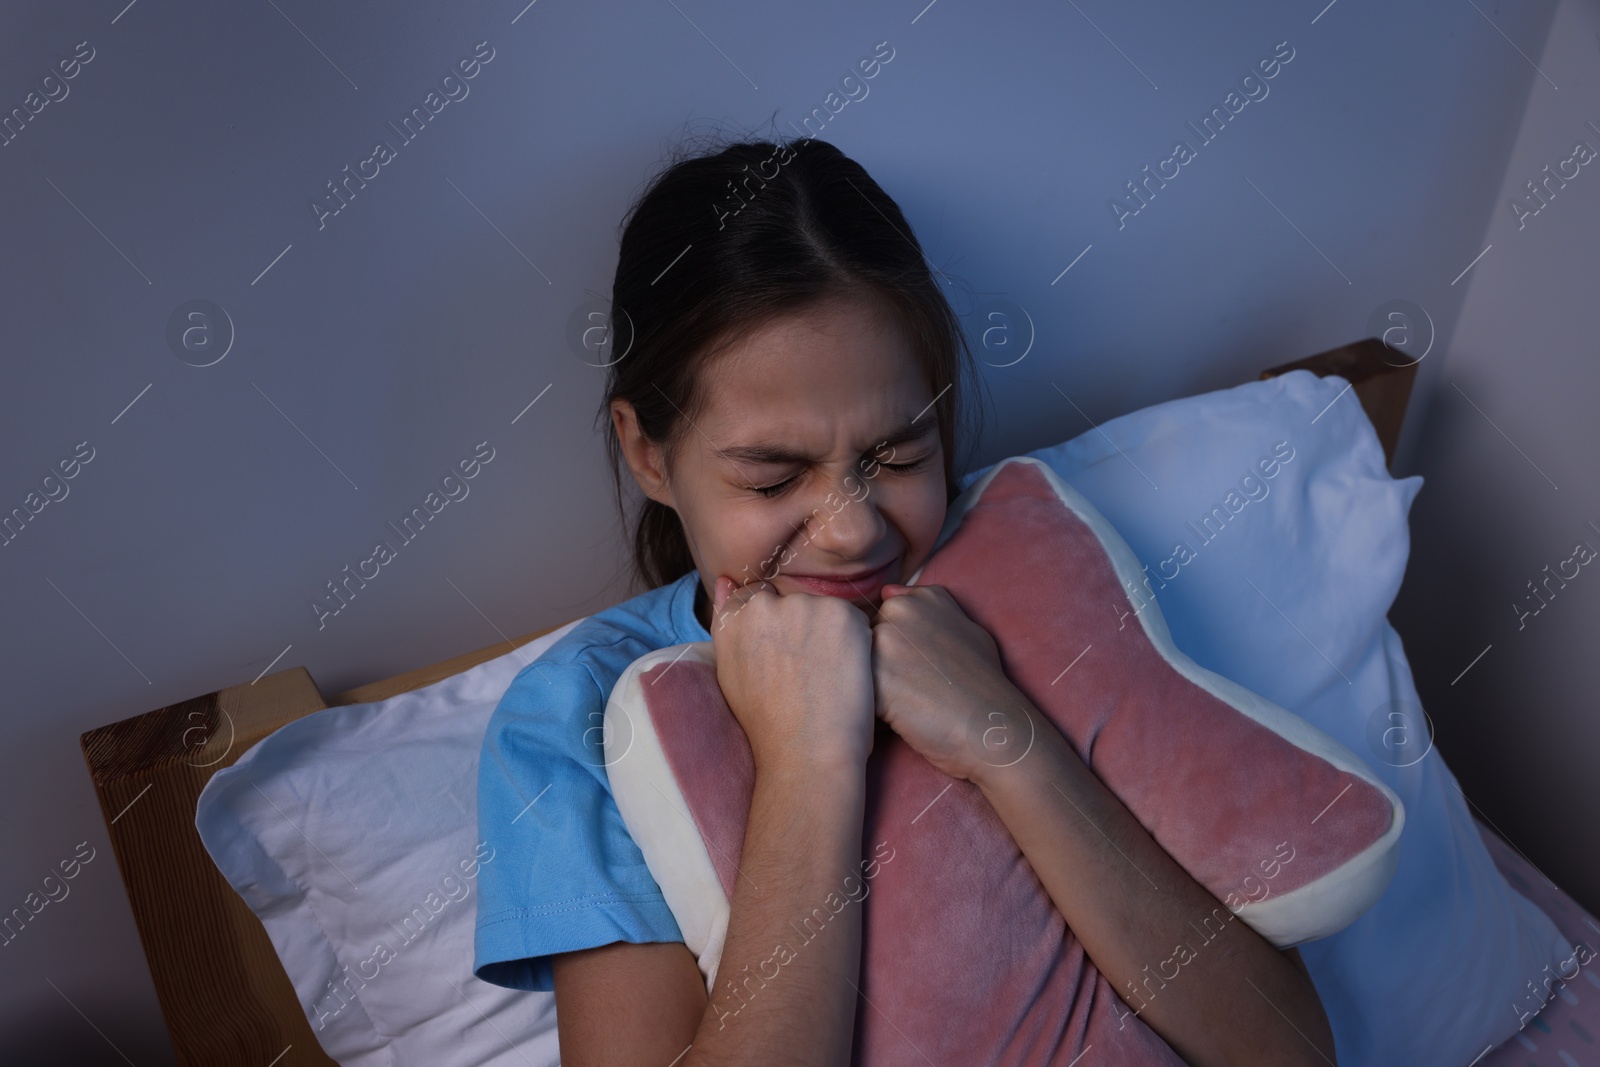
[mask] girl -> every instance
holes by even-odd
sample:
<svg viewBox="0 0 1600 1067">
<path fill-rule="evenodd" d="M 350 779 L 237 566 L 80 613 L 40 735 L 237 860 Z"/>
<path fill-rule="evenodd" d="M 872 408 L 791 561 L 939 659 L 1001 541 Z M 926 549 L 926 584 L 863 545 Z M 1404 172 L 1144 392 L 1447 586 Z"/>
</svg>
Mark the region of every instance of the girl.
<svg viewBox="0 0 1600 1067">
<path fill-rule="evenodd" d="M 892 730 L 942 772 L 978 784 L 1094 964 L 1119 992 L 1183 937 L 1187 919 L 1220 906 L 1146 832 L 1003 673 L 994 640 L 941 587 L 901 585 L 930 554 L 956 489 L 955 432 L 966 412 L 960 379 L 972 368 L 959 323 L 931 274 L 905 216 L 862 168 L 828 143 L 808 138 L 791 144 L 739 143 L 673 164 L 651 182 L 625 222 L 612 296 L 615 354 L 604 408 L 620 508 L 622 459 L 646 498 L 634 532 L 635 569 L 652 590 L 583 621 L 516 678 L 491 719 L 480 764 L 479 830 L 501 859 L 482 870 L 474 968 L 480 978 L 512 987 L 555 990 L 562 1061 L 566 1066 L 850 1062 L 861 945 L 861 908 L 846 908 L 753 999 L 707 988 L 609 793 L 598 724 L 616 677 L 644 652 L 688 641 L 713 641 L 719 684 L 751 745 L 756 779 L 719 973 L 730 975 L 759 960 L 862 859 L 865 767 L 878 729 Z M 1203 953 L 1163 995 L 1141 1005 L 1140 1018 L 1191 1065 L 1333 1063 L 1332 1034 L 1298 952 L 1280 953 L 1244 923 L 1227 923 L 1220 950 Z M 993 728 L 994 708 L 1020 708 L 1037 734 L 1026 758 L 998 769 L 967 741 Z"/>
</svg>

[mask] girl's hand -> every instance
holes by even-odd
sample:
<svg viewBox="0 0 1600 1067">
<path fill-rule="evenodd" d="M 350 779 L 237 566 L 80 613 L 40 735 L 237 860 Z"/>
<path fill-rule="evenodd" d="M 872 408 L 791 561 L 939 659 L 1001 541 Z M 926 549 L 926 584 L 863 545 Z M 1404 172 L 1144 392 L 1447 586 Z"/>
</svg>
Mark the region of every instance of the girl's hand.
<svg viewBox="0 0 1600 1067">
<path fill-rule="evenodd" d="M 749 741 L 757 770 L 803 771 L 821 766 L 863 768 L 871 751 L 875 726 L 871 628 L 863 611 L 841 598 L 800 593 L 780 594 L 766 581 L 740 590 L 730 577 L 716 578 L 711 627 L 719 687 Z"/>
<path fill-rule="evenodd" d="M 884 585 L 882 605 L 873 622 L 872 643 L 877 715 L 936 768 L 953 777 L 972 780 L 991 768 L 1009 766 L 1021 758 L 1032 744 L 1035 713 L 1029 701 L 1004 674 L 996 642 L 984 628 L 970 619 L 945 587 Z"/>
</svg>

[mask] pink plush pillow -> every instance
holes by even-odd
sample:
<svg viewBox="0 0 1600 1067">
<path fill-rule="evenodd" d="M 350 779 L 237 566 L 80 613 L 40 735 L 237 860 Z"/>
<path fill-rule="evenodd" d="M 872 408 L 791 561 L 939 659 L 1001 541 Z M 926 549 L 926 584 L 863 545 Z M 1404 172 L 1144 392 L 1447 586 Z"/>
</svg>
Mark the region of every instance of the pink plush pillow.
<svg viewBox="0 0 1600 1067">
<path fill-rule="evenodd" d="M 1196 954 L 1235 914 L 1280 948 L 1328 935 L 1346 926 L 1381 895 L 1393 873 L 1405 814 L 1400 800 L 1348 750 L 1298 717 L 1200 666 L 1174 647 L 1136 557 L 1093 506 L 1037 459 L 1015 456 L 996 465 L 953 502 L 934 552 L 908 584 L 941 584 L 996 640 L 1007 675 L 1059 728 L 1084 760 L 1176 860 L 1224 904 L 1197 926 L 1187 948 Z M 862 878 L 848 880 L 795 929 L 792 953 L 851 902 L 864 908 L 856 1063 L 1064 1063 L 1094 1044 L 1097 1064 L 1181 1063 L 1163 1041 L 1130 1012 L 1082 950 L 979 788 L 941 773 L 896 736 L 880 734 L 868 765 Z M 713 990 L 753 787 L 751 749 L 718 688 L 711 642 L 655 650 L 633 663 L 616 684 L 606 711 L 605 754 L 614 799 Z M 1175 953 L 1128 995 L 1135 1005 L 1154 996 L 1187 957 Z M 748 995 L 765 983 L 761 973 L 724 976 Z M 991 761 L 1021 759 L 1026 746 L 1012 744 Z"/>
</svg>

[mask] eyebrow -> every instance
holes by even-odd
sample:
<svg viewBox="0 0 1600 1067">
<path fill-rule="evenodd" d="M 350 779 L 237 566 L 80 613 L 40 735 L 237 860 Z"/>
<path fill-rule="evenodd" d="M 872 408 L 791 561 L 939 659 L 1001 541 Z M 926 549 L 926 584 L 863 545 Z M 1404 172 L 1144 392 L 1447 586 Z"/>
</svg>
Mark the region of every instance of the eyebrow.
<svg viewBox="0 0 1600 1067">
<path fill-rule="evenodd" d="M 753 445 L 731 446 L 717 449 L 720 454 L 731 460 L 770 464 L 801 462 L 813 462 L 813 457 L 780 445 L 757 444 Z M 879 438 L 877 444 L 870 446 L 872 450 L 886 446 L 893 446 L 923 439 L 937 429 L 937 421 L 933 419 L 922 420 L 920 414 L 896 426 L 893 430 Z"/>
</svg>

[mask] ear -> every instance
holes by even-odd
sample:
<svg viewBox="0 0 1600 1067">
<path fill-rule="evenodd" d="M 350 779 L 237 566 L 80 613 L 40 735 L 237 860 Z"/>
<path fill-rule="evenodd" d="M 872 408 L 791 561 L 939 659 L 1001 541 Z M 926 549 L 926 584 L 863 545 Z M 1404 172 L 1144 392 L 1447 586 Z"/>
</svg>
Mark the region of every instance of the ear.
<svg viewBox="0 0 1600 1067">
<path fill-rule="evenodd" d="M 622 454 L 636 482 L 647 497 L 670 507 L 676 507 L 667 479 L 662 446 L 646 438 L 640 428 L 635 410 L 630 401 L 618 399 L 612 401 L 610 407 L 612 420 L 621 448 Z"/>
</svg>

